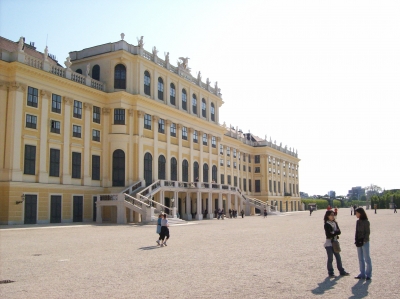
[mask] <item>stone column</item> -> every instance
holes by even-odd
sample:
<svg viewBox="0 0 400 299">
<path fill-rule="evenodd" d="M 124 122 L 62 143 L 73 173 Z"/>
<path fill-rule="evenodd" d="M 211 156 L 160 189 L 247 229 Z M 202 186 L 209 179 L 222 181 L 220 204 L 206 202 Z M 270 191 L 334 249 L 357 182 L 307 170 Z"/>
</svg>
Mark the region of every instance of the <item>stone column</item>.
<svg viewBox="0 0 400 299">
<path fill-rule="evenodd" d="M 129 143 L 127 156 L 128 158 L 127 164 L 128 170 L 128 185 L 132 185 L 134 181 L 134 175 L 133 171 L 135 167 L 134 162 L 134 142 L 133 138 L 134 130 L 134 109 L 128 109 L 129 119 Z"/>
<path fill-rule="evenodd" d="M 111 109 L 109 108 L 104 108 L 102 109 L 103 121 L 103 134 L 102 151 L 103 149 L 102 157 L 101 161 L 102 161 L 102 186 L 105 187 L 109 187 L 111 186 L 109 177 L 110 173 L 110 170 L 109 163 L 111 159 L 110 157 L 109 148 L 110 148 L 109 141 L 110 115 Z"/>
<path fill-rule="evenodd" d="M 188 128 L 189 135 L 190 141 L 190 153 L 189 170 L 191 170 L 193 167 L 193 156 L 194 152 L 193 143 L 194 145 L 193 141 L 194 129 L 192 128 Z M 188 180 L 190 182 L 192 182 L 196 179 L 192 177 L 193 171 L 194 170 L 190 171 L 189 171 Z"/>
<path fill-rule="evenodd" d="M 5 156 L 5 152 L 6 146 L 5 147 L 6 135 L 6 125 L 9 121 L 7 118 L 8 110 L 6 109 L 0 109 L 0 119 L 4 121 L 0 121 L 0 140 L 4 141 L 4 146 L 0 146 L 0 157 L 4 157 Z M 0 80 L 0 107 L 7 107 L 8 97 L 7 99 L 8 93 L 8 82 Z M 5 163 L 6 163 L 5 159 L 1 158 L 0 161 L 0 180 L 3 181 L 8 181 L 10 180 L 9 175 L 9 169 L 5 169 Z"/>
<path fill-rule="evenodd" d="M 186 199 L 186 219 L 188 220 L 192 220 L 191 207 L 191 203 L 190 194 L 191 193 L 187 192 Z"/>
<path fill-rule="evenodd" d="M 212 165 L 213 167 L 212 158 L 212 138 L 211 134 L 209 134 L 207 135 L 208 139 L 208 143 L 209 157 L 209 162 L 208 160 L 209 168 L 209 182 L 212 182 Z"/>
<path fill-rule="evenodd" d="M 166 120 L 166 149 L 167 147 L 166 154 L 166 179 L 169 180 L 171 179 L 171 162 L 170 164 L 171 156 L 171 152 L 170 154 L 171 148 L 170 150 L 171 145 L 170 130 L 171 122 L 170 120 Z"/>
<path fill-rule="evenodd" d="M 83 161 L 84 169 L 83 174 L 84 172 L 83 183 L 84 185 L 89 186 L 91 185 L 90 166 L 91 163 L 90 154 L 91 132 L 91 128 L 90 126 L 91 122 L 91 118 L 92 104 L 86 103 L 84 103 L 84 109 L 85 113 L 84 118 L 84 148 Z"/>
<path fill-rule="evenodd" d="M 203 162 L 203 132 L 201 131 L 198 132 L 199 136 L 199 171 L 199 182 L 203 182 Z"/>
<path fill-rule="evenodd" d="M 182 145 L 182 126 L 181 124 L 177 124 L 178 143 L 178 159 L 177 163 L 178 163 L 177 167 L 178 173 L 178 181 L 182 181 L 182 154 L 183 150 Z"/>
<path fill-rule="evenodd" d="M 218 209 L 222 209 L 223 208 L 222 199 L 222 192 L 220 191 L 218 195 Z"/>
<path fill-rule="evenodd" d="M 158 123 L 159 117 L 153 115 L 153 177 L 156 179 L 154 180 L 158 180 Z"/>
<path fill-rule="evenodd" d="M 49 124 L 48 126 L 49 118 L 49 101 L 51 97 L 51 91 L 41 90 L 40 95 L 41 93 L 41 102 L 40 125 L 40 136 L 39 159 L 39 183 L 48 183 L 49 174 L 47 164 L 47 158 L 49 154 L 48 144 L 48 140 L 47 135 L 48 137 Z"/>
<path fill-rule="evenodd" d="M 72 184 L 71 183 L 70 163 L 71 159 L 70 141 L 71 121 L 71 106 L 74 99 L 66 97 L 64 99 L 65 106 L 64 104 L 64 112 L 63 137 L 64 141 L 63 148 L 63 166 L 62 183 L 66 185 Z M 107 168 L 102 168 L 105 169 Z"/>
<path fill-rule="evenodd" d="M 233 195 L 235 196 L 235 202 L 234 206 L 235 210 L 238 210 L 238 195 L 237 194 Z"/>
<path fill-rule="evenodd" d="M 137 172 L 138 170 L 137 176 L 140 180 L 144 180 L 144 164 L 143 145 L 143 140 L 142 135 L 143 137 L 144 119 L 144 112 L 139 110 L 137 111 L 138 121 L 138 163 Z"/>
<path fill-rule="evenodd" d="M 209 192 L 208 199 L 208 211 L 207 218 L 209 219 L 213 219 L 214 215 L 213 210 L 214 212 L 213 205 L 212 192 Z"/>
<path fill-rule="evenodd" d="M 197 198 L 196 199 L 196 220 L 201 220 L 203 219 L 202 208 L 202 196 L 200 191 L 199 190 L 196 194 Z"/>
</svg>

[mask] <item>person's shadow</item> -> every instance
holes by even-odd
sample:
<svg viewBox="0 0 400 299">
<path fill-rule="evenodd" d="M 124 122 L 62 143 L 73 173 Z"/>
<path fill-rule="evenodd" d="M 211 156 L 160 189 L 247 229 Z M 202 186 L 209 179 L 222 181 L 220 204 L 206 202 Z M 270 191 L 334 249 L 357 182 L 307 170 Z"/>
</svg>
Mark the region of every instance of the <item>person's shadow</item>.
<svg viewBox="0 0 400 299">
<path fill-rule="evenodd" d="M 314 288 L 316 289 L 311 290 L 312 293 L 316 295 L 322 295 L 327 291 L 331 289 L 337 284 L 337 279 L 340 277 L 333 279 L 329 277 L 326 277 L 323 282 L 319 283 L 318 282 L 318 287 Z"/>
<path fill-rule="evenodd" d="M 351 288 L 353 295 L 348 299 L 358 299 L 367 297 L 369 293 L 368 292 L 369 285 L 371 281 L 372 280 L 365 281 L 361 279 Z"/>
<path fill-rule="evenodd" d="M 139 250 L 152 250 L 160 248 L 159 246 L 148 246 L 146 247 L 141 247 L 137 249 Z"/>
</svg>

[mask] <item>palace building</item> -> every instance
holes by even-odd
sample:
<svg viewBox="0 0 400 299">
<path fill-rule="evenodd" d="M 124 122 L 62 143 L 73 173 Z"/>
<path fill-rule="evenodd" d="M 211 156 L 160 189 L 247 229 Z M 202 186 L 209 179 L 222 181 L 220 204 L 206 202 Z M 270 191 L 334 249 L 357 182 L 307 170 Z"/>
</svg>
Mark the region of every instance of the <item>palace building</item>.
<svg viewBox="0 0 400 299">
<path fill-rule="evenodd" d="M 37 51 L 33 44 L 27 44 L 22 36 L 17 42 L 0 37 L 0 151 L 0 224 L 20 224 L 105 221 L 121 223 L 151 221 L 154 213 L 163 210 L 183 220 L 213 218 L 217 208 L 243 210 L 248 216 L 264 208 L 283 212 L 300 210 L 299 173 L 299 159 L 296 151 L 221 123 L 220 110 L 224 103 L 217 83 L 203 82 L 200 73 L 195 77 L 191 74 L 187 58 L 181 57 L 177 66 L 170 64 L 168 52 L 162 60 L 154 46 L 151 53 L 143 48 L 143 37 L 134 45 L 127 43 L 121 33 L 121 40 L 69 53 L 63 68 L 45 48 L 44 53 Z"/>
</svg>

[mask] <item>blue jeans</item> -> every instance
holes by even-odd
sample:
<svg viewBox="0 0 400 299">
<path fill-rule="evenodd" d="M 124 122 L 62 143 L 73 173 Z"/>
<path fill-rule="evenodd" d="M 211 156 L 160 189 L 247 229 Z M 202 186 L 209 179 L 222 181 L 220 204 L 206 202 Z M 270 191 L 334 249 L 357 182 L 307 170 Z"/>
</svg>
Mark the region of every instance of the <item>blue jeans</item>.
<svg viewBox="0 0 400 299">
<path fill-rule="evenodd" d="M 328 246 L 330 247 L 325 247 L 327 254 L 328 257 L 327 264 L 328 275 L 334 274 L 333 263 L 333 256 L 335 256 L 337 267 L 341 275 L 342 274 L 346 272 L 342 266 L 342 263 L 340 253 L 335 253 L 332 246 Z"/>
<path fill-rule="evenodd" d="M 357 251 L 358 255 L 360 272 L 359 276 L 363 278 L 366 277 L 372 278 L 372 265 L 370 255 L 370 242 L 366 242 L 362 247 L 357 247 Z"/>
</svg>

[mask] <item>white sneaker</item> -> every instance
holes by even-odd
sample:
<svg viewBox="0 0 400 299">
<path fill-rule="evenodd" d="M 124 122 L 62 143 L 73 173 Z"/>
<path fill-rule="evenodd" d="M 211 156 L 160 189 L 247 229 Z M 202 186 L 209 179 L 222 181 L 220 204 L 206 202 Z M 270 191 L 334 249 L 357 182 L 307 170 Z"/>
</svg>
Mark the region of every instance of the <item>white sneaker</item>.
<svg viewBox="0 0 400 299">
<path fill-rule="evenodd" d="M 160 241 L 158 239 L 156 242 L 158 245 L 159 247 L 160 245 Z"/>
<path fill-rule="evenodd" d="M 166 245 L 167 247 L 167 243 L 166 242 L 163 243 L 165 247 Z"/>
</svg>

